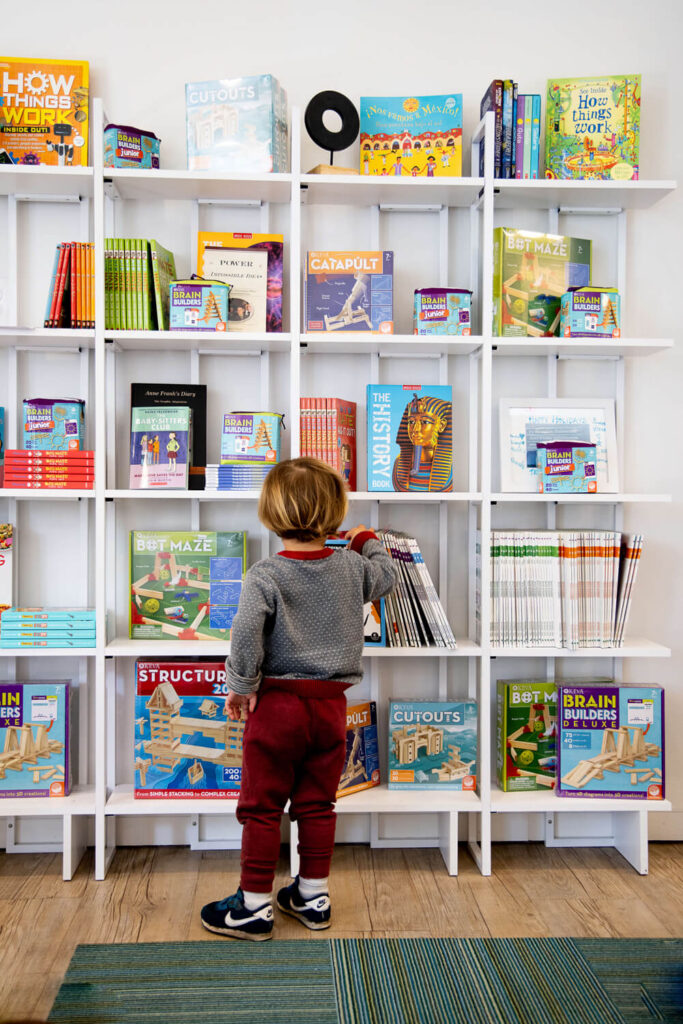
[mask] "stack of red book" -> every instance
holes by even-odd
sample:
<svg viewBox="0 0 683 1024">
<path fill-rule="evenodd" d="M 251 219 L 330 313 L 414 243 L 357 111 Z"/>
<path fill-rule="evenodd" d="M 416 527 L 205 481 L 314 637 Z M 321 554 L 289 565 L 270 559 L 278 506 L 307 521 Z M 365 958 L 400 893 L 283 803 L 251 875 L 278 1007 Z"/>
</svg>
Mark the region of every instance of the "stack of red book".
<svg viewBox="0 0 683 1024">
<path fill-rule="evenodd" d="M 22 450 L 13 450 L 7 449 L 5 455 L 4 488 L 80 489 L 94 489 L 94 452 L 75 450 L 64 451 Z"/>
</svg>

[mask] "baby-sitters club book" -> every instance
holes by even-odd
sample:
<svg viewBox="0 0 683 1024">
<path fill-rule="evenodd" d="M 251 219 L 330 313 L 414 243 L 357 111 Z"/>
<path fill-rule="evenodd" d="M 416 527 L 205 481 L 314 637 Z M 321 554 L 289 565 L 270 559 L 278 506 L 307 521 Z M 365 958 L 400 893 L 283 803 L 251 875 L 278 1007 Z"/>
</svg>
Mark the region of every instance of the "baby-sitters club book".
<svg viewBox="0 0 683 1024">
<path fill-rule="evenodd" d="M 368 491 L 423 491 L 444 492 L 453 490 L 452 389 L 449 385 L 406 384 L 402 385 L 367 385 L 367 400 Z"/>
<path fill-rule="evenodd" d="M 191 459 L 191 409 L 186 406 L 148 406 L 131 408 L 130 455 L 130 489 L 168 488 L 173 489 L 187 489 L 189 466 Z"/>
</svg>

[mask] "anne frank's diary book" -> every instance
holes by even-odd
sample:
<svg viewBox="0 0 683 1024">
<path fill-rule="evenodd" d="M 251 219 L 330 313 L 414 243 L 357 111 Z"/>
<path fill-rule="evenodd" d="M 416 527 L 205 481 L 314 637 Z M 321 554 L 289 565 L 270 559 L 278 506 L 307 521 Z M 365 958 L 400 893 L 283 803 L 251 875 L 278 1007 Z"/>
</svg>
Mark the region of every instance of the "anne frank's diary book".
<svg viewBox="0 0 683 1024">
<path fill-rule="evenodd" d="M 144 489 L 166 488 L 171 489 L 187 489 L 191 446 L 191 409 L 186 406 L 149 406 L 131 408 L 130 457 L 130 487 Z"/>
<path fill-rule="evenodd" d="M 199 384 L 140 383 L 131 383 L 131 407 L 168 406 L 188 406 L 191 411 L 192 437 L 189 470 L 189 490 L 203 490 L 205 485 L 207 400 L 207 386 Z"/>
</svg>

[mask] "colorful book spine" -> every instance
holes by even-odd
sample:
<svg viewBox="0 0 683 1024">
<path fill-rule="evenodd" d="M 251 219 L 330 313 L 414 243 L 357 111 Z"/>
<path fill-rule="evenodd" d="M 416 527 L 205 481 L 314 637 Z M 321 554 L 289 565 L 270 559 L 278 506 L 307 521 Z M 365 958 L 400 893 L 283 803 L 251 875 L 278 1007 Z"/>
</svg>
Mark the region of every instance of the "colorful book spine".
<svg viewBox="0 0 683 1024">
<path fill-rule="evenodd" d="M 493 110 L 495 115 L 494 150 L 494 177 L 499 178 L 501 174 L 501 161 L 503 90 L 503 80 L 493 80 L 483 97 L 480 106 L 480 118 L 483 118 L 488 111 Z M 484 146 L 483 143 L 480 147 L 480 167 L 479 172 L 482 177 L 484 173 Z"/>
<path fill-rule="evenodd" d="M 540 148 L 540 129 L 541 107 L 541 95 L 533 95 L 532 100 L 531 148 L 530 151 L 530 176 L 533 180 L 539 177 Z"/>
<path fill-rule="evenodd" d="M 525 103 L 526 99 L 525 95 L 519 95 L 517 99 L 515 133 L 515 179 L 522 179 L 524 170 L 524 129 Z"/>
<path fill-rule="evenodd" d="M 513 83 L 512 80 L 504 80 L 503 85 L 503 104 L 501 148 L 501 177 L 506 179 L 511 177 L 511 164 L 513 123 L 512 118 Z"/>
<path fill-rule="evenodd" d="M 51 314 L 55 293 L 55 287 L 57 278 L 57 274 L 61 253 L 61 245 L 57 245 L 55 251 L 47 300 L 44 319 L 44 327 L 48 328 L 52 326 L 51 321 Z"/>
<path fill-rule="evenodd" d="M 531 177 L 531 147 L 532 127 L 533 97 L 530 95 L 526 97 L 525 107 L 524 132 L 523 178 L 527 179 Z"/>
</svg>

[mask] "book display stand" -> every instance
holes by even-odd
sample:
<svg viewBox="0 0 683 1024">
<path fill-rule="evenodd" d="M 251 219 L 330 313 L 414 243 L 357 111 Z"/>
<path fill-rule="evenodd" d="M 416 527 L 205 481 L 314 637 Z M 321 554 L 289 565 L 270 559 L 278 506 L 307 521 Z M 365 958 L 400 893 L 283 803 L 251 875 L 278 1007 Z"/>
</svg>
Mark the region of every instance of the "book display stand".
<svg viewBox="0 0 683 1024">
<path fill-rule="evenodd" d="M 622 528 L 624 504 L 669 501 L 668 495 L 631 492 L 565 495 L 500 493 L 496 422 L 500 396 L 581 393 L 580 373 L 601 374 L 616 399 L 620 479 L 623 483 L 625 359 L 651 357 L 672 347 L 672 340 L 622 337 L 612 340 L 492 337 L 494 227 L 510 221 L 533 230 L 572 234 L 573 218 L 611 239 L 610 259 L 619 293 L 626 293 L 626 228 L 629 209 L 648 209 L 677 187 L 673 181 L 616 182 L 493 180 L 494 114 L 486 115 L 472 137 L 472 167 L 478 167 L 478 148 L 486 140 L 485 176 L 415 180 L 300 173 L 299 110 L 291 110 L 291 173 L 242 175 L 103 168 L 103 103 L 92 101 L 92 168 L 0 167 L 0 193 L 8 201 L 8 315 L 0 333 L 0 404 L 6 408 L 6 448 L 17 448 L 20 401 L 29 394 L 73 394 L 86 399 L 87 446 L 96 451 L 94 491 L 0 491 L 0 522 L 15 523 L 18 541 L 16 603 L 91 605 L 97 610 L 97 647 L 86 653 L 55 649 L 0 652 L 0 679 L 72 678 L 76 693 L 74 794 L 61 799 L 2 800 L 7 850 L 63 850 L 63 876 L 70 879 L 88 842 L 95 845 L 95 877 L 103 879 L 118 842 L 183 842 L 195 849 L 240 847 L 234 800 L 133 799 L 135 758 L 145 770 L 147 758 L 136 746 L 133 673 L 136 657 L 225 656 L 227 647 L 214 641 L 149 641 L 128 639 L 128 533 L 134 530 L 247 530 L 248 565 L 278 549 L 256 517 L 257 492 L 146 492 L 127 488 L 130 383 L 162 381 L 208 385 L 207 462 L 218 463 L 222 414 L 247 408 L 284 412 L 283 458 L 299 454 L 299 396 L 336 394 L 358 403 L 358 487 L 366 478 L 364 407 L 366 384 L 449 384 L 453 386 L 454 492 L 351 493 L 348 523 L 411 530 L 418 540 L 459 643 L 456 650 L 368 648 L 363 683 L 348 697 L 377 701 L 382 775 L 386 779 L 386 719 L 389 699 L 476 700 L 479 705 L 477 791 L 389 791 L 385 783 L 338 800 L 338 839 L 386 847 L 438 847 L 450 874 L 457 874 L 458 841 L 466 841 L 482 875 L 491 873 L 492 833 L 504 835 L 508 816 L 526 815 L 529 836 L 553 845 L 614 845 L 640 873 L 647 873 L 648 812 L 671 810 L 669 800 L 559 799 L 553 791 L 502 793 L 491 778 L 495 755 L 495 679 L 516 676 L 553 679 L 570 666 L 620 679 L 625 658 L 666 658 L 671 651 L 650 639 L 628 638 L 621 649 L 569 650 L 491 646 L 489 600 L 476 613 L 477 533 L 481 533 L 480 593 L 490 593 L 489 541 L 492 529 L 569 527 Z M 284 331 L 279 334 L 112 331 L 104 328 L 104 238 L 129 233 L 157 238 L 175 253 L 180 277 L 194 271 L 197 232 L 203 228 L 282 232 L 285 238 Z M 395 250 L 395 334 L 301 332 L 301 272 L 307 249 Z M 96 317 L 94 330 L 33 329 L 26 322 L 40 322 L 49 268 L 28 283 L 18 253 L 28 260 L 21 232 L 26 204 L 44 204 L 45 221 L 61 239 L 65 213 L 81 240 L 94 242 L 96 258 Z M 410 335 L 414 287 L 465 287 L 473 290 L 473 335 L 454 338 Z M 292 870 L 296 872 L 296 825 L 290 825 Z M 50 541 L 44 574 L 37 571 L 46 541 Z"/>
</svg>

